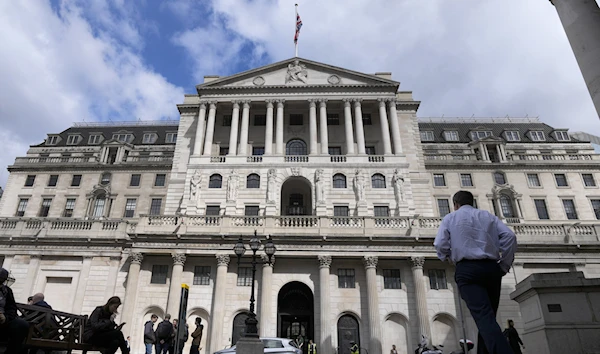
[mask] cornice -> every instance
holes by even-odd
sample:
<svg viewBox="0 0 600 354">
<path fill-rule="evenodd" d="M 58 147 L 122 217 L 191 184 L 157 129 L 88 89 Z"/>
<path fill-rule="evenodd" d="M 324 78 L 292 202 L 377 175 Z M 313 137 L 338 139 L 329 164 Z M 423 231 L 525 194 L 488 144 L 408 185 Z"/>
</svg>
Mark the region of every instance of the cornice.
<svg viewBox="0 0 600 354">
<path fill-rule="evenodd" d="M 202 96 L 217 94 L 238 94 L 242 93 L 250 95 L 279 94 L 288 96 L 292 95 L 312 93 L 319 94 L 326 93 L 337 94 L 360 93 L 386 93 L 395 95 L 396 91 L 396 86 L 391 84 L 356 84 L 354 85 L 292 85 L 273 85 L 256 87 L 244 86 L 198 87 L 198 93 Z"/>
<path fill-rule="evenodd" d="M 593 169 L 597 170 L 600 166 L 600 163 L 590 164 L 589 161 L 593 161 L 595 160 L 574 161 L 560 164 L 544 163 L 545 161 L 538 163 L 531 163 L 532 161 L 523 160 L 523 163 L 508 162 L 502 163 L 493 163 L 477 160 L 424 160 L 426 169 L 435 168 L 442 168 L 454 170 L 472 170 L 474 169 L 496 171 L 494 170 L 515 170 L 530 171 L 534 170 L 545 171 L 551 171 L 575 169 L 577 170 L 586 169 Z"/>
<path fill-rule="evenodd" d="M 200 103 L 196 104 L 178 104 L 177 107 L 180 114 L 194 114 L 198 113 L 200 107 Z"/>
</svg>

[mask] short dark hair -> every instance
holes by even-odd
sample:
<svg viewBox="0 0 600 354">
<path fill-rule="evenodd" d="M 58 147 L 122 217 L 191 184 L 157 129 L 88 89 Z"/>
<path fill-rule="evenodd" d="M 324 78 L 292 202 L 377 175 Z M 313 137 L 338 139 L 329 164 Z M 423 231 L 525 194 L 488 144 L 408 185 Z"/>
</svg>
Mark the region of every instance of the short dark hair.
<svg viewBox="0 0 600 354">
<path fill-rule="evenodd" d="M 157 318 L 159 317 L 155 314 L 153 314 L 152 313 L 151 318 Z"/>
<path fill-rule="evenodd" d="M 473 206 L 474 198 L 472 193 L 468 191 L 459 191 L 453 195 L 453 203 L 457 204 L 460 206 L 466 205 Z"/>
</svg>

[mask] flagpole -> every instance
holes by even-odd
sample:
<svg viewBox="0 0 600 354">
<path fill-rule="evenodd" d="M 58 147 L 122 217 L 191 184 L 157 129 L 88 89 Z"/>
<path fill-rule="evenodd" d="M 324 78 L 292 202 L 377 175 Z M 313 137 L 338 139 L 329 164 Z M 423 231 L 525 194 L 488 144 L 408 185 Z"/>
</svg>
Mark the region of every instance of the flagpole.
<svg viewBox="0 0 600 354">
<path fill-rule="evenodd" d="M 296 15 L 294 21 L 295 29 L 297 25 L 298 11 L 298 4 L 295 4 L 295 13 Z M 296 39 L 295 44 L 295 57 L 298 57 L 298 42 Z"/>
</svg>

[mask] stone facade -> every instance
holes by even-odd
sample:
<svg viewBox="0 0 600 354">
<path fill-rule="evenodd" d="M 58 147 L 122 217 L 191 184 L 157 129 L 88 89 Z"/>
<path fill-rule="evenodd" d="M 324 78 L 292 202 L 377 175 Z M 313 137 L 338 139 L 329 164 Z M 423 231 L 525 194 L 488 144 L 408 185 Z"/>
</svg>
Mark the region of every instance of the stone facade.
<svg viewBox="0 0 600 354">
<path fill-rule="evenodd" d="M 388 74 L 368 75 L 304 59 L 284 61 L 227 77 L 210 77 L 178 106 L 181 116 L 177 125 L 169 122 L 74 126 L 31 147 L 27 155 L 14 161 L 0 208 L 0 249 L 4 268 L 9 268 L 17 280 L 13 286 L 18 302 L 42 290 L 55 309 L 86 314 L 113 294 L 123 297 L 120 320 L 127 322 L 124 332 L 132 337 L 134 350 L 141 350 L 143 323 L 153 314 L 177 313 L 181 283 L 189 283 L 188 322 L 192 330 L 195 317 L 200 315 L 206 328 L 202 346 L 210 354 L 233 343 L 240 338 L 252 281 L 245 259 L 239 266 L 232 248 L 241 235 L 247 242 L 255 230 L 263 238 L 269 234 L 277 246 L 274 264 L 259 264 L 255 281 L 260 335 L 313 338 L 323 354 L 346 353 L 352 339 L 373 354 L 387 352 L 394 343 L 400 353 L 412 353 L 422 333 L 434 343 L 456 350 L 461 331 L 453 267 L 437 260 L 432 243 L 442 216 L 449 211 L 451 194 L 464 187 L 475 194 L 478 207 L 499 215 L 518 235 L 520 246 L 513 271 L 504 279 L 499 322 L 512 318 L 520 331 L 523 327 L 518 305 L 508 297 L 518 281 L 535 272 L 582 271 L 589 276 L 600 275 L 598 159 L 590 144 L 569 137 L 564 129 L 555 129 L 533 119 L 416 119 L 419 103 Z M 476 339 L 475 323 L 465 314 L 468 336 Z"/>
</svg>

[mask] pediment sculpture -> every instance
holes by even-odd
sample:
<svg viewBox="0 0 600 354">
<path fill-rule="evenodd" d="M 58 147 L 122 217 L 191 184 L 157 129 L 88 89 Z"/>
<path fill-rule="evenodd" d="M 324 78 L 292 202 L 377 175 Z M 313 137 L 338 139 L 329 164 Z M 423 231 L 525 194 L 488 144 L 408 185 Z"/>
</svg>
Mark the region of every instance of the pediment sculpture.
<svg viewBox="0 0 600 354">
<path fill-rule="evenodd" d="M 286 84 L 292 82 L 301 82 L 307 84 L 308 77 L 308 73 L 305 65 L 299 63 L 299 60 L 295 60 L 288 65 L 285 82 Z"/>
</svg>

